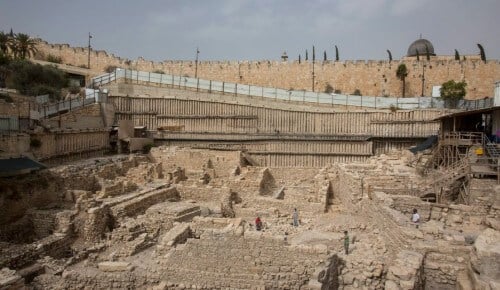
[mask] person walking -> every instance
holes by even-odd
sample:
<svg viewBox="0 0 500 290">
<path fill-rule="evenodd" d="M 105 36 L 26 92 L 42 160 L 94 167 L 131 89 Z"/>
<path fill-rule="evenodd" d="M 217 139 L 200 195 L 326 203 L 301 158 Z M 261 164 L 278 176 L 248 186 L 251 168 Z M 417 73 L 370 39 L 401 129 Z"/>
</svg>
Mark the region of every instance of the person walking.
<svg viewBox="0 0 500 290">
<path fill-rule="evenodd" d="M 344 231 L 344 244 L 345 254 L 348 255 L 349 249 L 349 240 L 348 231 Z"/>
<path fill-rule="evenodd" d="M 413 213 L 411 219 L 412 223 L 415 224 L 415 225 L 418 230 L 420 221 L 420 216 L 417 211 L 417 209 L 413 209 Z"/>
<path fill-rule="evenodd" d="M 293 215 L 293 225 L 294 227 L 298 227 L 299 225 L 299 221 L 298 212 L 296 208 L 295 208 L 292 217 Z"/>
</svg>

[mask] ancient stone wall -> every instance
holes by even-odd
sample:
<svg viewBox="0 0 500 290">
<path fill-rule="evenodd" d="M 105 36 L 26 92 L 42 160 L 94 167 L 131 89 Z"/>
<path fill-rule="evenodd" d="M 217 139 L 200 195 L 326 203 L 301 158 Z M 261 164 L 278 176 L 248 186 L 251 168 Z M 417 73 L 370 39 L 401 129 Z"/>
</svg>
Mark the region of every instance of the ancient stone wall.
<svg viewBox="0 0 500 290">
<path fill-rule="evenodd" d="M 500 79 L 500 62 L 496 60 L 491 60 L 484 62 L 477 59 L 468 59 L 464 61 L 446 60 L 442 58 L 433 58 L 429 61 L 425 60 L 407 59 L 396 61 L 369 60 L 353 61 L 319 61 L 315 63 L 315 91 L 324 91 L 327 84 L 343 93 L 350 94 L 359 89 L 363 95 L 378 96 L 402 96 L 402 83 L 396 76 L 397 67 L 401 63 L 405 63 L 409 71 L 406 83 L 406 96 L 422 96 L 422 83 L 424 87 L 423 95 L 430 96 L 432 92 L 432 87 L 453 79 L 457 81 L 464 80 L 468 83 L 467 91 L 467 99 L 478 99 L 493 95 L 494 83 Z M 144 71 L 161 70 L 168 74 L 194 76 L 196 70 L 199 78 L 222 81 L 299 90 L 312 90 L 312 62 L 249 61 L 199 61 L 197 67 L 194 61 L 172 61 L 154 62 L 145 60 L 141 58 L 134 60 L 123 59 L 103 51 L 96 51 L 92 50 L 90 54 L 91 69 L 101 71 L 109 66 L 113 66 Z M 40 59 L 50 54 L 61 57 L 63 62 L 76 66 L 86 66 L 88 59 L 88 48 L 75 48 L 65 44 L 52 44 L 42 41 L 37 45 Z"/>
<path fill-rule="evenodd" d="M 423 265 L 425 277 L 425 286 L 434 289 L 456 289 L 457 278 L 461 272 L 465 272 L 469 258 L 470 249 L 448 247 L 450 248 L 439 249 L 433 250 L 426 253 Z"/>
<path fill-rule="evenodd" d="M 104 122 L 103 117 L 101 113 L 101 104 L 94 104 L 86 106 L 79 108 L 74 108 L 69 112 L 62 114 L 59 116 L 54 116 L 43 122 L 54 128 L 84 129 L 89 128 L 104 128 Z"/>
<path fill-rule="evenodd" d="M 0 148 L 2 148 L 2 151 L 0 151 L 0 157 L 4 156 L 8 157 L 14 155 L 19 155 L 29 151 L 30 149 L 30 137 L 28 134 L 20 133 L 14 133 L 10 134 L 0 134 Z"/>
<path fill-rule="evenodd" d="M 313 247 L 289 247 L 280 240 L 268 239 L 261 237 L 217 236 L 205 235 L 200 239 L 189 239 L 184 247 L 172 253 L 168 260 L 168 265 L 165 274 L 166 280 L 175 284 L 196 285 L 202 281 L 209 288 L 222 288 L 226 287 L 239 288 L 250 288 L 258 286 L 269 288 L 297 288 L 307 283 L 319 262 L 326 258 L 327 253 Z M 274 279 L 278 275 L 280 279 Z"/>
<path fill-rule="evenodd" d="M 441 222 L 450 228 L 462 229 L 464 225 L 474 225 L 478 227 L 482 224 L 485 216 L 488 216 L 494 218 L 500 218 L 495 213 L 494 209 L 488 206 L 484 206 L 452 205 L 429 203 L 424 203 L 419 199 L 421 198 L 405 196 L 390 196 L 393 201 L 392 207 L 410 217 L 412 213 L 413 209 L 417 209 L 423 222 L 432 220 Z"/>
</svg>

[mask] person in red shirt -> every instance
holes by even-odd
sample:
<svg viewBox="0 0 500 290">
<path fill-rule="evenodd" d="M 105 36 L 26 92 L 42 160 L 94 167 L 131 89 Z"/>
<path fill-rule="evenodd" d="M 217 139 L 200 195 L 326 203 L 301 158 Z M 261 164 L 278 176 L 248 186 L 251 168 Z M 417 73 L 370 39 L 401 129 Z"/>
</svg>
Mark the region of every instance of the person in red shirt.
<svg viewBox="0 0 500 290">
<path fill-rule="evenodd" d="M 257 217 L 255 221 L 256 230 L 259 231 L 262 229 L 262 222 L 260 218 L 261 217 Z"/>
</svg>

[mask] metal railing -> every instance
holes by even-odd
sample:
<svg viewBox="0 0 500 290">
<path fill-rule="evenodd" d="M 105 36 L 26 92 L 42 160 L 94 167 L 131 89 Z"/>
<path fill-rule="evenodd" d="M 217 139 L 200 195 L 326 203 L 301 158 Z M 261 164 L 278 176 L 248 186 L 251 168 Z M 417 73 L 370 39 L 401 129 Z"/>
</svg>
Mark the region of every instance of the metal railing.
<svg viewBox="0 0 500 290">
<path fill-rule="evenodd" d="M 461 100 L 457 102 L 444 102 L 441 98 L 427 97 L 423 97 L 403 98 L 364 96 L 340 94 L 333 94 L 314 92 L 303 90 L 287 90 L 283 89 L 257 86 L 226 82 L 207 80 L 185 76 L 180 76 L 124 69 L 118 69 L 113 72 L 93 78 L 90 85 L 95 88 L 123 79 L 128 83 L 144 84 L 178 88 L 200 91 L 228 94 L 251 96 L 279 100 L 298 102 L 305 102 L 333 105 L 361 107 L 379 109 L 383 108 L 388 109 L 409 109 L 432 108 L 454 108 L 470 110 L 487 107 L 493 105 L 493 99 L 487 99 L 470 101 L 466 100 Z"/>
<path fill-rule="evenodd" d="M 100 91 L 93 91 L 86 94 L 84 99 L 79 97 L 67 100 L 60 101 L 55 103 L 43 104 L 38 106 L 37 110 L 33 111 L 39 115 L 35 116 L 30 116 L 34 119 L 44 118 L 52 116 L 61 112 L 71 111 L 82 107 L 88 105 L 96 103 L 100 101 L 107 101 L 106 94 Z"/>
</svg>

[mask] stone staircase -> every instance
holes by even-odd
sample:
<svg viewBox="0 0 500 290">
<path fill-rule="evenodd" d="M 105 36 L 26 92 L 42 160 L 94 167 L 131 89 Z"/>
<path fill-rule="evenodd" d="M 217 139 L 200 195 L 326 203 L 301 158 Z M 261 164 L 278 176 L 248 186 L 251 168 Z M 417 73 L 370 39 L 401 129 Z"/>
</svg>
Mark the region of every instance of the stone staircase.
<svg viewBox="0 0 500 290">
<path fill-rule="evenodd" d="M 179 245 L 168 254 L 165 263 L 166 267 L 162 279 L 170 284 L 187 286 L 191 287 L 195 286 L 199 289 L 222 289 L 226 288 L 237 289 L 298 289 L 302 286 L 306 285 L 319 263 L 327 258 L 326 252 L 313 249 L 307 249 L 288 246 L 282 240 L 266 238 L 261 236 L 255 237 L 248 237 L 233 235 L 221 235 L 203 234 L 200 239 L 188 239 L 185 244 Z"/>
</svg>

